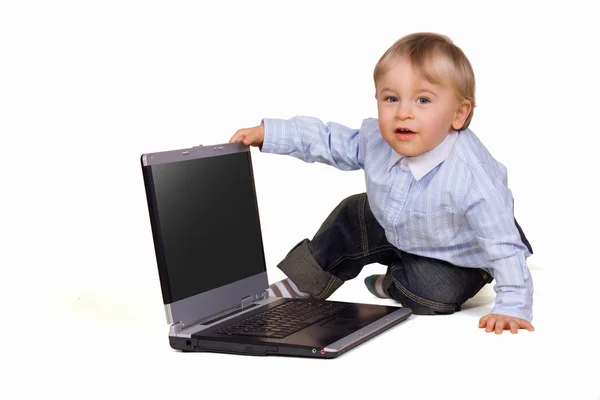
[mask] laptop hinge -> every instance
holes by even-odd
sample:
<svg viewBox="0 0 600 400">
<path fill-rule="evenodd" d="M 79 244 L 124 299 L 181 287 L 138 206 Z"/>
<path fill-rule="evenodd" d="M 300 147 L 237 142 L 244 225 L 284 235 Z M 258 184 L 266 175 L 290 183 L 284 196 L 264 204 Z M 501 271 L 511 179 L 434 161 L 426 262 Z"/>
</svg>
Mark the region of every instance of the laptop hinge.
<svg viewBox="0 0 600 400">
<path fill-rule="evenodd" d="M 172 324 L 170 327 L 170 333 L 174 335 L 176 335 L 183 330 L 184 326 L 181 322 L 179 322 Z"/>
<path fill-rule="evenodd" d="M 264 290 L 261 294 L 249 295 L 241 299 L 241 307 L 242 309 L 255 302 L 257 302 L 268 298 L 269 296 L 268 291 Z"/>
<path fill-rule="evenodd" d="M 247 306 L 253 303 L 254 300 L 252 294 L 241 299 L 241 307 L 242 309 Z"/>
</svg>

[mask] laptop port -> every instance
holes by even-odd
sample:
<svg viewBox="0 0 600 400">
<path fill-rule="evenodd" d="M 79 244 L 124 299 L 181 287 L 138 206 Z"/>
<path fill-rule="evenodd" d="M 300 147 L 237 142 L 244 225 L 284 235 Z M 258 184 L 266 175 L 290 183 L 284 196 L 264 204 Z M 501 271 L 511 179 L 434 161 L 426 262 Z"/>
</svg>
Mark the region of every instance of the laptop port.
<svg viewBox="0 0 600 400">
<path fill-rule="evenodd" d="M 185 343 L 185 347 L 187 348 L 191 348 L 192 346 L 192 342 L 190 340 L 186 340 Z"/>
</svg>

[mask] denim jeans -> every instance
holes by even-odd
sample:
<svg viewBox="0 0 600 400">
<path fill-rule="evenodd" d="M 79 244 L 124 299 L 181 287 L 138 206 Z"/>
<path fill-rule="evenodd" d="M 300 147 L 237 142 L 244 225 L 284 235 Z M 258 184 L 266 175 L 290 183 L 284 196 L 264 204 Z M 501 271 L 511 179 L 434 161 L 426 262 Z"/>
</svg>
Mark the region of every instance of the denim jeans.
<svg viewBox="0 0 600 400">
<path fill-rule="evenodd" d="M 483 270 L 476 268 L 465 268 L 453 265 L 448 262 L 407 253 L 400 250 L 387 241 L 384 230 L 375 218 L 370 209 L 366 193 L 362 193 L 345 198 L 331 213 L 322 224 L 312 240 L 304 239 L 295 246 L 277 266 L 303 291 L 318 299 L 326 299 L 346 281 L 356 277 L 365 265 L 376 263 L 387 265 L 392 278 L 392 283 L 388 291 L 391 297 L 412 310 L 414 314 L 426 315 L 439 314 L 450 314 L 461 309 L 461 305 L 494 279 Z M 530 248 L 529 243 L 517 224 L 523 242 Z"/>
</svg>

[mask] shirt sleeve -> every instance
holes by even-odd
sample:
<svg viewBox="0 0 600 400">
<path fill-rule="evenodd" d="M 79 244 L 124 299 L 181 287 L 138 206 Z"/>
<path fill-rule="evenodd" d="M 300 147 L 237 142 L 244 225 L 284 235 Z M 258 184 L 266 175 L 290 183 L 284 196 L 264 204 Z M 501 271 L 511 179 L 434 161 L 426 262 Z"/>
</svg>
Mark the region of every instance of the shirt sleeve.
<svg viewBox="0 0 600 400">
<path fill-rule="evenodd" d="M 361 129 L 352 129 L 334 122 L 324 123 L 315 117 L 297 116 L 287 120 L 266 118 L 261 121 L 264 126 L 264 141 L 261 148 L 261 152 L 289 155 L 309 163 L 317 162 L 327 164 L 342 170 L 358 170 L 364 167 L 363 147 L 361 143 Z"/>
<path fill-rule="evenodd" d="M 465 198 L 465 215 L 468 222 L 486 256 L 486 265 L 482 267 L 490 272 L 496 281 L 494 288 L 496 295 L 496 301 L 491 313 L 521 318 L 530 322 L 533 318 L 532 310 L 533 296 L 533 281 L 525 261 L 528 250 L 522 242 L 514 220 L 513 197 L 506 184 L 506 176 L 504 172 L 483 163 L 472 168 L 472 179 L 470 188 Z"/>
</svg>

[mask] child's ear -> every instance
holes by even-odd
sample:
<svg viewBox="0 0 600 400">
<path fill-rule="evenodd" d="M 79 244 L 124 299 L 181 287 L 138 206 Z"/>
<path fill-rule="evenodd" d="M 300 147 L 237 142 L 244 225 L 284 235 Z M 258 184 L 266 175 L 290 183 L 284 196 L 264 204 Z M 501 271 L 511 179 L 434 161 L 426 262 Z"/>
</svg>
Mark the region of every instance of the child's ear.
<svg viewBox="0 0 600 400">
<path fill-rule="evenodd" d="M 472 105 L 470 101 L 465 99 L 460 104 L 458 108 L 455 113 L 452 124 L 453 129 L 458 130 L 463 126 L 465 121 L 470 113 L 472 109 Z"/>
</svg>

